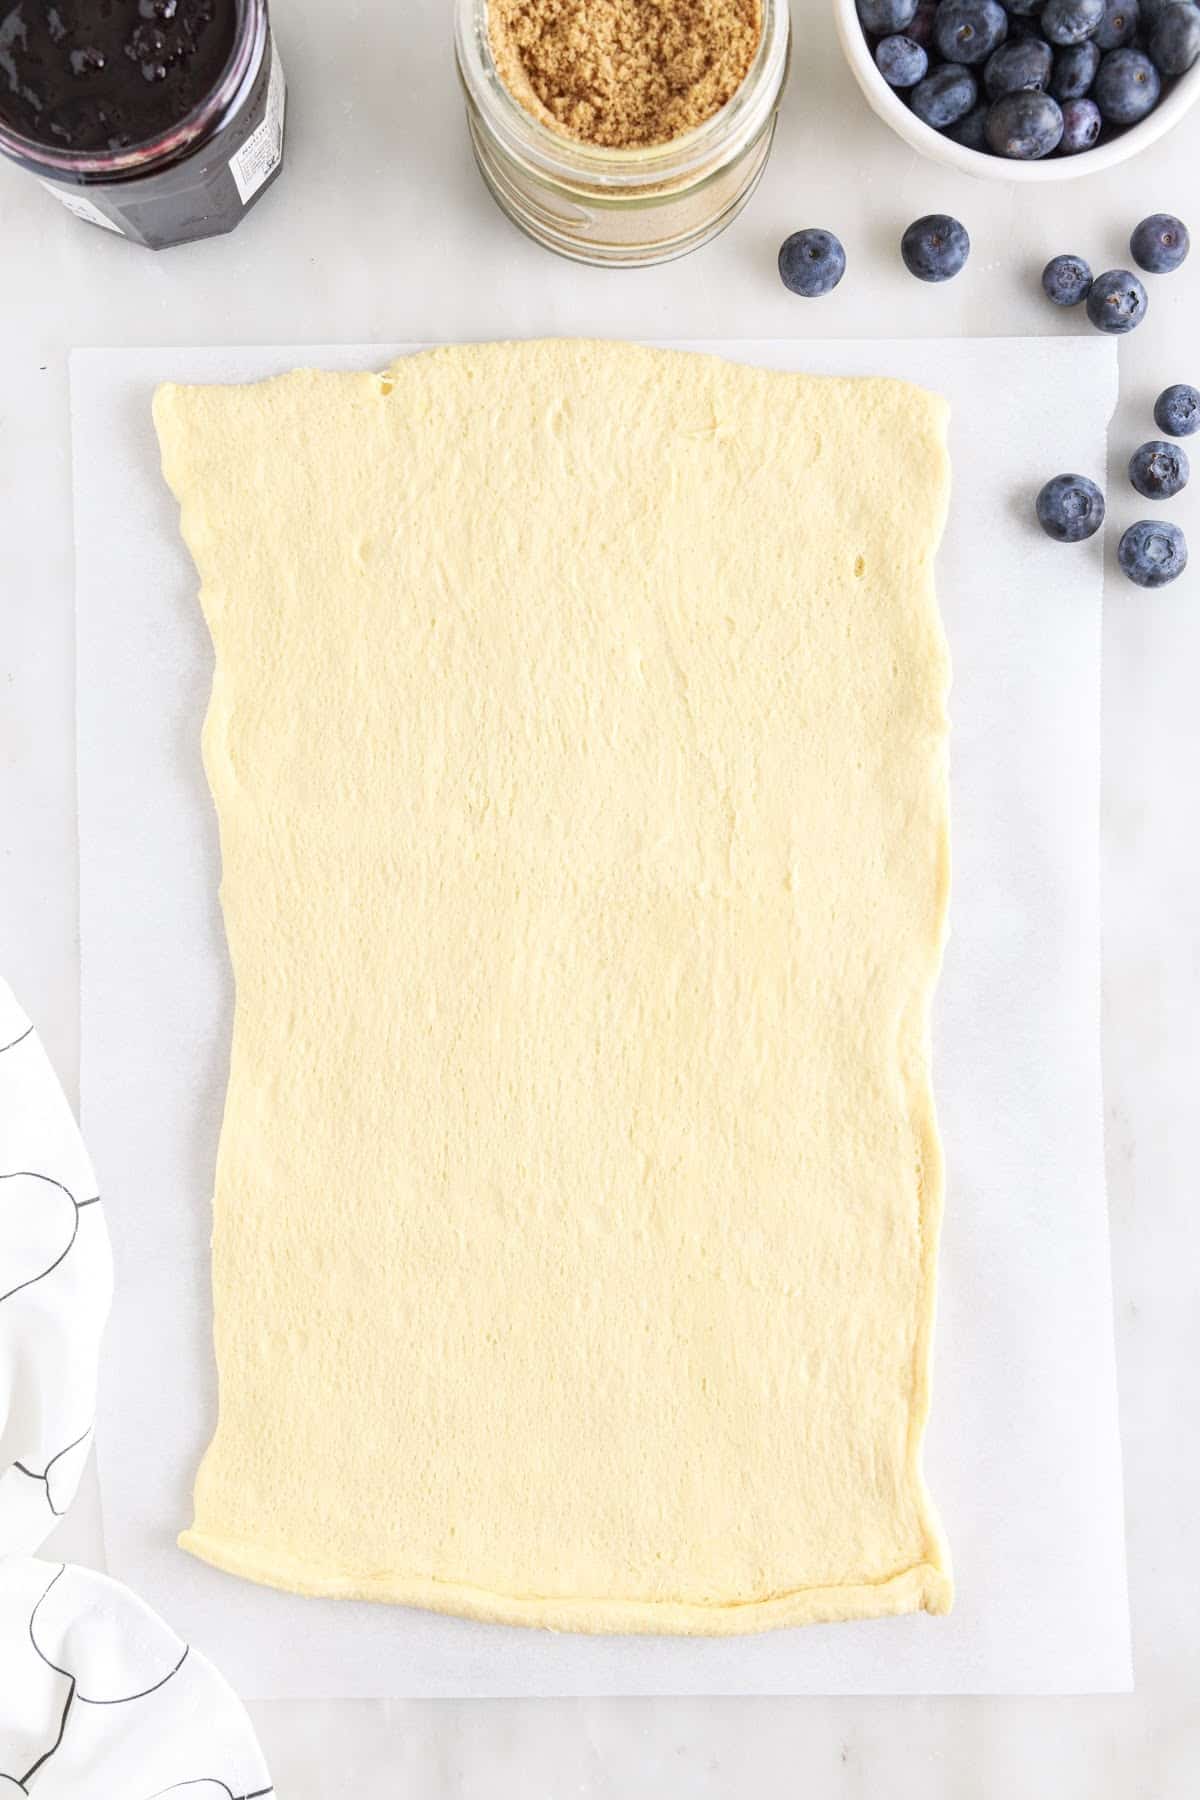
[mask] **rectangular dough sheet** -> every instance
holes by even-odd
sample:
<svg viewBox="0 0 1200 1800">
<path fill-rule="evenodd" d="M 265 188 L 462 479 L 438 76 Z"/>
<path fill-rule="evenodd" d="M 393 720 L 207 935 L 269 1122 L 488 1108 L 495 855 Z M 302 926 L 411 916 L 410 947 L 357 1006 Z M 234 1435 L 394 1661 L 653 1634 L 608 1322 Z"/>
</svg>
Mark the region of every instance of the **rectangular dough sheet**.
<svg viewBox="0 0 1200 1800">
<path fill-rule="evenodd" d="M 948 496 L 945 402 L 901 381 L 818 379 L 626 345 L 568 341 L 445 348 L 400 360 L 385 375 L 300 372 L 247 387 L 162 387 L 154 405 L 166 476 L 179 501 L 217 659 L 202 748 L 221 828 L 223 908 L 238 996 L 215 1194 L 213 1259 L 220 1421 L 199 1472 L 186 1548 L 224 1570 L 306 1594 L 379 1599 L 564 1630 L 720 1633 L 950 1607 L 949 1555 L 921 1474 L 943 1174 L 929 1081 L 929 1011 L 941 955 L 948 886 L 947 657 L 932 577 Z"/>
</svg>

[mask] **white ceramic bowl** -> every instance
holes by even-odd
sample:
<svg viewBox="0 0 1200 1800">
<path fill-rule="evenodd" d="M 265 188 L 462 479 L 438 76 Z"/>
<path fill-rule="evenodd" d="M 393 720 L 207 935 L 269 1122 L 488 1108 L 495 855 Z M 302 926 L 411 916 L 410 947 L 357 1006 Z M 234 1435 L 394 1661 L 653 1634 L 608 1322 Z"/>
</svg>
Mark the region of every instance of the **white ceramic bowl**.
<svg viewBox="0 0 1200 1800">
<path fill-rule="evenodd" d="M 1108 169 L 1133 157 L 1169 132 L 1200 97 L 1200 62 L 1178 80 L 1149 117 L 1088 152 L 1030 162 L 1016 161 L 963 147 L 918 119 L 901 96 L 884 81 L 876 66 L 856 11 L 855 0 L 833 0 L 836 22 L 844 53 L 871 108 L 910 146 L 942 165 L 979 178 L 1016 183 L 1047 183 L 1084 177 Z"/>
</svg>

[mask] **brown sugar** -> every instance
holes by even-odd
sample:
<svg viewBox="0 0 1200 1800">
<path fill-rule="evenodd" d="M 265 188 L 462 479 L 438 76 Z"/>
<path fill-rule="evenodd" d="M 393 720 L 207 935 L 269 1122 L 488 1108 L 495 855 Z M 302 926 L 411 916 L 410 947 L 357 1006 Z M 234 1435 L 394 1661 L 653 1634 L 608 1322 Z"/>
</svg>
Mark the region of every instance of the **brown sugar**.
<svg viewBox="0 0 1200 1800">
<path fill-rule="evenodd" d="M 762 35 L 762 0 L 489 0 L 489 35 L 500 78 L 528 112 L 564 134 L 592 144 L 615 148 L 643 147 L 667 142 L 701 125 L 731 98 L 746 76 Z"/>
</svg>

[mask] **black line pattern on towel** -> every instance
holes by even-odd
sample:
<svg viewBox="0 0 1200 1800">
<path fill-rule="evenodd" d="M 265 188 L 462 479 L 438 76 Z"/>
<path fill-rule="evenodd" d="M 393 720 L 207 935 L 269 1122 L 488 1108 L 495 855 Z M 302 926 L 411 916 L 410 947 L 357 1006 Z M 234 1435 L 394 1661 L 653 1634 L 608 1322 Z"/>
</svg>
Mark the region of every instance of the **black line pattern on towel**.
<svg viewBox="0 0 1200 1800">
<path fill-rule="evenodd" d="M 54 1663 L 36 1642 L 35 1627 L 38 1612 L 54 1587 L 67 1571 L 64 1563 L 57 1570 L 33 1607 L 28 1624 L 29 1641 L 35 1653 L 45 1666 L 69 1683 L 55 1741 L 21 1777 L 12 1777 L 22 1789 L 27 1791 L 28 1783 L 49 1761 L 61 1747 L 70 1713 L 75 1703 L 108 1706 L 132 1703 L 158 1691 L 178 1673 L 188 1655 L 190 1646 L 185 1646 L 179 1660 L 163 1679 L 139 1693 L 112 1700 L 91 1699 L 78 1691 L 77 1678 L 67 1670 Z"/>
<path fill-rule="evenodd" d="M 56 1508 L 51 1497 L 49 1481 L 50 1473 L 58 1461 L 89 1438 L 93 1428 L 90 1424 L 85 1431 L 51 1458 L 42 1473 L 32 1470 L 20 1461 L 14 1461 L 11 1467 L 33 1481 L 45 1485 L 48 1508 L 55 1518 L 64 1517 L 64 1511 Z"/>
<path fill-rule="evenodd" d="M 162 1796 L 179 1792 L 191 1787 L 210 1785 L 222 1788 L 230 1800 L 263 1800 L 276 1792 L 272 1786 L 237 1795 L 233 1791 L 224 1781 L 216 1777 L 197 1777 L 173 1784 L 168 1788 L 157 1790 L 155 1794 L 148 1796 L 146 1800 L 162 1800 Z"/>
<path fill-rule="evenodd" d="M 29 1641 L 35 1653 L 44 1665 L 68 1683 L 55 1740 L 22 1776 L 10 1776 L 0 1770 L 0 1783 L 11 1783 L 27 1795 L 32 1778 L 46 1766 L 62 1745 L 72 1708 L 76 1705 L 116 1706 L 132 1704 L 161 1690 L 178 1674 L 189 1654 L 190 1646 L 186 1645 L 177 1663 L 162 1679 L 141 1692 L 109 1700 L 95 1699 L 79 1692 L 77 1677 L 51 1660 L 36 1642 L 35 1627 L 38 1612 L 54 1587 L 67 1571 L 64 1564 L 59 1566 L 32 1608 L 28 1624 Z M 237 1793 L 220 1777 L 193 1777 L 156 1791 L 148 1800 L 160 1800 L 164 1796 L 197 1787 L 214 1786 L 221 1789 L 229 1800 L 267 1800 L 276 1793 L 273 1785 Z"/>
<path fill-rule="evenodd" d="M 0 1294 L 0 1304 L 27 1288 L 44 1279 L 63 1263 L 73 1247 L 79 1230 L 79 1214 L 84 1208 L 97 1204 L 101 1196 L 96 1195 L 80 1202 L 64 1184 L 49 1176 L 36 1171 L 16 1170 L 0 1175 L 0 1182 L 15 1179 L 25 1178 L 43 1181 L 60 1190 L 71 1201 L 75 1215 L 71 1235 L 65 1247 L 53 1262 L 39 1273 L 17 1284 L 6 1292 Z"/>
<path fill-rule="evenodd" d="M 74 1699 L 76 1686 L 74 1678 L 50 1664 L 38 1647 L 33 1635 L 33 1625 L 39 1607 L 65 1571 L 65 1565 L 61 1565 L 35 1604 L 29 1620 L 28 1631 L 31 1645 L 40 1659 L 68 1681 L 68 1688 L 59 1722 L 59 1727 L 54 1743 L 20 1776 L 4 1775 L 5 1780 L 13 1783 L 24 1793 L 28 1793 L 28 1783 L 58 1750 L 62 1743 L 68 1718 Z"/>
<path fill-rule="evenodd" d="M 190 1646 L 185 1645 L 183 1652 L 176 1664 L 162 1679 L 145 1690 L 132 1695 L 121 1696 L 115 1699 L 100 1699 L 81 1694 L 77 1697 L 81 1704 L 100 1706 L 114 1706 L 128 1704 L 145 1698 L 161 1689 L 180 1671 L 190 1652 Z"/>
<path fill-rule="evenodd" d="M 32 1035 L 34 1028 L 31 1023 L 26 1029 L 15 1038 L 6 1044 L 0 1047 L 0 1054 L 3 1054 L 9 1050 L 13 1049 Z"/>
<path fill-rule="evenodd" d="M 28 1792 L 28 1784 L 41 1768 L 56 1754 L 64 1739 L 67 1722 L 76 1694 L 76 1686 L 74 1678 L 68 1678 L 69 1686 L 60 1720 L 58 1732 L 54 1742 L 30 1768 L 21 1779 L 21 1784 Z"/>
<path fill-rule="evenodd" d="M 76 1697 L 81 1704 L 105 1706 L 127 1704 L 147 1697 L 165 1686 L 178 1672 L 188 1657 L 190 1646 L 185 1645 L 179 1660 L 165 1676 L 145 1690 L 111 1700 L 96 1699 L 77 1692 Z M 54 1664 L 38 1645 L 34 1633 L 34 1626 L 39 1609 L 67 1568 L 64 1563 L 59 1569 L 35 1605 L 29 1621 L 29 1635 L 31 1644 L 39 1658 L 51 1669 L 73 1683 L 77 1680 L 69 1671 Z"/>
</svg>

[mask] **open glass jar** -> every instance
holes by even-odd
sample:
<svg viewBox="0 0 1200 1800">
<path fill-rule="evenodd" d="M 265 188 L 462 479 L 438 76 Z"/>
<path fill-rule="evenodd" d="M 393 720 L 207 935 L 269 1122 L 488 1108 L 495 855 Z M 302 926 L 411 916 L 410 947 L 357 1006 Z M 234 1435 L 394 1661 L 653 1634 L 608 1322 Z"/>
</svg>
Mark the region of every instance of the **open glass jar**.
<svg viewBox="0 0 1200 1800">
<path fill-rule="evenodd" d="M 587 144 L 557 131 L 534 117 L 509 91 L 497 69 L 488 31 L 488 0 L 455 0 L 457 57 L 474 151 L 483 177 L 502 210 L 539 243 L 574 260 L 603 265 L 645 266 L 679 257 L 714 237 L 736 216 L 753 192 L 768 159 L 788 67 L 790 34 L 787 0 L 763 0 L 762 36 L 745 79 L 729 101 L 700 127 L 656 146 L 616 149 Z"/>
<path fill-rule="evenodd" d="M 215 15 L 228 17 L 229 47 L 210 82 L 208 77 L 194 102 L 165 125 L 148 108 L 156 90 L 148 87 L 145 105 L 139 98 L 137 65 L 117 62 L 127 81 L 121 132 L 109 142 L 90 140 L 109 127 L 93 129 L 86 148 L 73 147 L 17 128 L 0 105 L 0 152 L 32 172 L 75 216 L 155 250 L 231 231 L 280 170 L 283 149 L 285 81 L 269 25 L 267 0 L 220 0 Z M 73 58 L 95 56 L 93 50 L 71 51 L 69 38 L 62 49 Z M 137 125 L 155 117 L 160 122 L 143 136 Z M 160 13 L 169 24 L 177 19 L 174 7 Z"/>
</svg>

